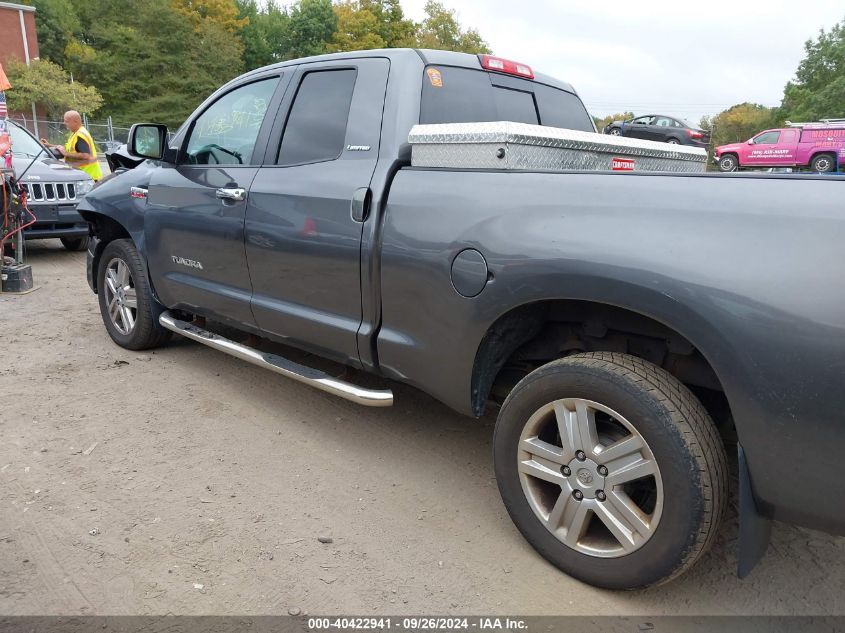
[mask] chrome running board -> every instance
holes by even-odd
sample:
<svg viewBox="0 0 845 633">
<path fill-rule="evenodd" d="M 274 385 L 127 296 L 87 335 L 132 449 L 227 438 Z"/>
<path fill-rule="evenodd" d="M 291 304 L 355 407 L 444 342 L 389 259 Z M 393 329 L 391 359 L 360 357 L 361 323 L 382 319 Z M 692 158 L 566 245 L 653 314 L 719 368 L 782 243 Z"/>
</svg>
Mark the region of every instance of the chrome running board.
<svg viewBox="0 0 845 633">
<path fill-rule="evenodd" d="M 361 405 L 375 407 L 393 406 L 393 395 L 391 390 L 376 390 L 360 387 L 331 376 L 321 371 L 307 367 L 277 355 L 260 351 L 240 344 L 188 322 L 176 318 L 167 311 L 159 316 L 159 323 L 165 328 L 190 339 L 245 361 Z"/>
</svg>

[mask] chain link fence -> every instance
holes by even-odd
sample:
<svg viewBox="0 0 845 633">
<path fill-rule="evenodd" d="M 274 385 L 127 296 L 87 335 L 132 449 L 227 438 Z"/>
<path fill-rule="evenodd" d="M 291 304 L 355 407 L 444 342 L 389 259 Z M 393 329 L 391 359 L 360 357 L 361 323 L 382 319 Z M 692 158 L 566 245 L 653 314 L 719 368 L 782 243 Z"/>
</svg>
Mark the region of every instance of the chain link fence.
<svg viewBox="0 0 845 633">
<path fill-rule="evenodd" d="M 113 126 L 111 115 L 105 119 L 90 119 L 85 115 L 82 122 L 92 136 L 97 146 L 98 153 L 102 154 L 107 151 L 112 151 L 127 141 L 130 128 Z M 51 144 L 62 145 L 66 143 L 69 134 L 62 121 L 52 121 L 40 119 L 35 120 L 24 116 L 9 117 L 15 122 L 26 128 L 40 139 L 45 139 Z"/>
</svg>

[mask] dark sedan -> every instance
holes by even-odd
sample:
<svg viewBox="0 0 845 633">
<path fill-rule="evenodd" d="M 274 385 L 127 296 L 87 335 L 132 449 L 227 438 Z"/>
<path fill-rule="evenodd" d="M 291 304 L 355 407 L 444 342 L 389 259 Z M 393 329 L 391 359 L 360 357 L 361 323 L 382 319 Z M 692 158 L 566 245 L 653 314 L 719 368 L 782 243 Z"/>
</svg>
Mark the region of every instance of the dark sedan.
<svg viewBox="0 0 845 633">
<path fill-rule="evenodd" d="M 682 119 L 665 115 L 651 114 L 624 121 L 615 121 L 603 128 L 606 134 L 666 142 L 672 144 L 679 144 L 697 147 L 706 147 L 710 140 L 710 132 L 702 129 Z"/>
</svg>

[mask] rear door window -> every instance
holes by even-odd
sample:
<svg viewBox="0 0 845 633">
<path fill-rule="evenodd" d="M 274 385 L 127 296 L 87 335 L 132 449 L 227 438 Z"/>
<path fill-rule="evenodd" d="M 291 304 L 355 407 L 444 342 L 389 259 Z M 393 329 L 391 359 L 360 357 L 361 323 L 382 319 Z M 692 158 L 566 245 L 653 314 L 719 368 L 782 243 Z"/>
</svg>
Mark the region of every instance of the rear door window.
<svg viewBox="0 0 845 633">
<path fill-rule="evenodd" d="M 278 165 L 291 165 L 326 161 L 337 159 L 343 151 L 352 97 L 357 73 L 355 69 L 342 69 L 310 72 L 303 77 L 292 106 L 284 132 L 277 161 Z"/>
</svg>

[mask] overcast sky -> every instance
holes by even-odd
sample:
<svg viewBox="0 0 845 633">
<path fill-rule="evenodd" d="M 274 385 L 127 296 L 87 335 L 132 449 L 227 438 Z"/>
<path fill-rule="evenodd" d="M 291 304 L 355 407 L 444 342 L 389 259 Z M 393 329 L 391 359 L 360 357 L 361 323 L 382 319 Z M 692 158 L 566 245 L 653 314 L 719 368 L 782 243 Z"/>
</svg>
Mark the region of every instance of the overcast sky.
<svg viewBox="0 0 845 633">
<path fill-rule="evenodd" d="M 441 0 L 445 5 L 456 10 L 462 25 L 477 28 L 496 54 L 526 63 L 537 69 L 573 84 L 592 113 L 598 116 L 629 110 L 637 114 L 658 113 L 672 114 L 697 122 L 703 114 L 714 114 L 734 104 L 749 101 L 771 106 L 779 104 L 787 81 L 792 78 L 803 55 L 803 42 L 845 18 L 845 3 L 841 0 L 806 0 L 802 2 L 779 0 L 709 0 L 705 2 L 651 0 L 647 2 L 610 0 Z M 425 0 L 400 0 L 405 13 L 417 20 L 422 19 Z"/>
</svg>

